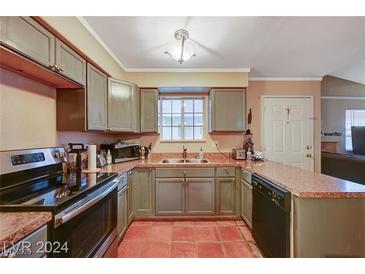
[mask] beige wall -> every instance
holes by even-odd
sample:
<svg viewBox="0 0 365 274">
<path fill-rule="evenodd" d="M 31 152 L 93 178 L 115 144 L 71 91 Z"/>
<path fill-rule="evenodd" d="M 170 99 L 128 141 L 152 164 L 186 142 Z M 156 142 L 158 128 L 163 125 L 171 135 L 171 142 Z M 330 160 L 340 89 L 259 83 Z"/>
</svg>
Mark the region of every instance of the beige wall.
<svg viewBox="0 0 365 274">
<path fill-rule="evenodd" d="M 244 72 L 174 72 L 128 72 L 126 75 L 128 81 L 136 84 L 141 87 L 246 87 L 248 83 L 248 73 Z"/>
<path fill-rule="evenodd" d="M 29 79 L 4 69 L 0 68 L 0 129 L 1 133 L 0 138 L 0 150 L 31 148 L 37 147 L 54 146 L 56 138 L 56 103 L 55 99 L 56 93 L 55 89 Z"/>
<path fill-rule="evenodd" d="M 252 114 L 253 118 L 252 127 L 252 131 L 254 136 L 255 150 L 261 150 L 261 100 L 260 96 L 267 95 L 274 95 L 278 96 L 283 95 L 292 95 L 296 96 L 301 95 L 306 95 L 313 96 L 314 100 L 314 151 L 315 171 L 320 171 L 320 142 L 321 120 L 320 102 L 321 82 L 319 81 L 249 81 L 249 85 L 247 89 L 247 109 L 252 108 Z"/>
<path fill-rule="evenodd" d="M 336 98 L 328 99 L 321 99 L 322 127 L 323 132 L 342 132 L 342 138 L 341 143 L 338 144 L 337 148 L 339 152 L 345 152 L 345 119 L 346 109 L 365 109 L 365 85 L 342 79 L 330 76 L 325 76 L 322 82 L 321 92 L 322 96 L 349 97 L 347 96 L 355 97 L 359 97 L 359 99 L 340 99 Z"/>
</svg>

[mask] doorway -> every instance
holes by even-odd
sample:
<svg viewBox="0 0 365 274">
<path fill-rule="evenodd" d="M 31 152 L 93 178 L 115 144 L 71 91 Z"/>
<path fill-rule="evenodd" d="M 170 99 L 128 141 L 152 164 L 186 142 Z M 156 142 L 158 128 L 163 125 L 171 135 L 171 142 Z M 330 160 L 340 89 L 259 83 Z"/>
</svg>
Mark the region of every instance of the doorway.
<svg viewBox="0 0 365 274">
<path fill-rule="evenodd" d="M 309 96 L 298 97 L 286 96 L 262 96 L 262 141 L 264 154 L 267 159 L 279 162 L 300 168 L 311 170 L 313 171 L 314 167 L 313 130 L 313 97 Z"/>
</svg>

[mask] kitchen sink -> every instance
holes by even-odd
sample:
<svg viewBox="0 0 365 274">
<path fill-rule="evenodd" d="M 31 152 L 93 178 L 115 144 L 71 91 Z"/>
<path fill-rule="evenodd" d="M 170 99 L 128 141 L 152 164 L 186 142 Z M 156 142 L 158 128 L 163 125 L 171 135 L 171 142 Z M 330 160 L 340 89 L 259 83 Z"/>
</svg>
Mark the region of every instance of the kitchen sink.
<svg viewBox="0 0 365 274">
<path fill-rule="evenodd" d="M 188 163 L 209 163 L 209 161 L 205 159 L 186 159 L 185 162 Z"/>
<path fill-rule="evenodd" d="M 172 159 L 164 159 L 159 163 L 165 163 L 176 164 L 183 163 L 196 164 L 205 163 L 209 163 L 209 161 L 205 159 L 174 159 L 170 158 Z"/>
</svg>

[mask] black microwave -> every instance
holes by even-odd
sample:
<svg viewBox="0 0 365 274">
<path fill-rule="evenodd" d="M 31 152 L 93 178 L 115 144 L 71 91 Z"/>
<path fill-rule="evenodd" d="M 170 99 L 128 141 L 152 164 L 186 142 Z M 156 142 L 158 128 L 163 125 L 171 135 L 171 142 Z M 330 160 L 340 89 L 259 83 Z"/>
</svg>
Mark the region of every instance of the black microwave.
<svg viewBox="0 0 365 274">
<path fill-rule="evenodd" d="M 123 162 L 128 161 L 135 160 L 140 158 L 140 146 L 137 144 L 129 144 L 122 142 L 118 142 L 111 144 L 101 144 L 100 149 L 105 151 L 106 154 L 108 150 L 110 150 L 112 157 L 112 161 L 114 164 Z"/>
</svg>

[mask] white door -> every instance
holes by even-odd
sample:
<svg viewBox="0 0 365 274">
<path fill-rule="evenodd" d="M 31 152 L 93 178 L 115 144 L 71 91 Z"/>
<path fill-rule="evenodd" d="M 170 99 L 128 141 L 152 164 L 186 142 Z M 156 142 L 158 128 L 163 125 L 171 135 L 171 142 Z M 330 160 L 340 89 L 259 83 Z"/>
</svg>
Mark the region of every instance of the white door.
<svg viewBox="0 0 365 274">
<path fill-rule="evenodd" d="M 266 158 L 275 161 L 282 162 L 289 165 L 301 168 L 312 170 L 314 166 L 313 161 L 313 100 L 309 97 L 263 97 L 263 148 Z"/>
</svg>

